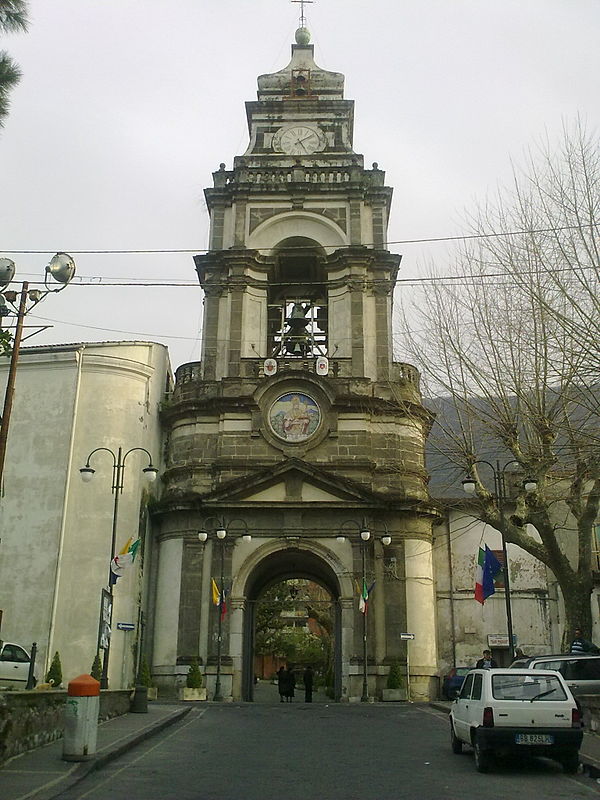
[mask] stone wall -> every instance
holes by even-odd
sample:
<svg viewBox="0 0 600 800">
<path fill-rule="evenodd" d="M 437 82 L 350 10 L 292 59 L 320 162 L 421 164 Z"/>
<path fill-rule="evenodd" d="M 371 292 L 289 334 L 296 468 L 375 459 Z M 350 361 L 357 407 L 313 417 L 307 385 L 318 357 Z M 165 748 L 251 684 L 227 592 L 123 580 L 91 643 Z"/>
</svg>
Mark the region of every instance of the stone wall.
<svg viewBox="0 0 600 800">
<path fill-rule="evenodd" d="M 0 763 L 28 750 L 35 749 L 62 737 L 64 729 L 64 708 L 67 696 L 67 691 L 47 691 L 45 692 L 15 692 L 0 694 Z M 130 705 L 130 691 L 109 691 L 101 693 L 99 721 L 127 713 Z"/>
</svg>

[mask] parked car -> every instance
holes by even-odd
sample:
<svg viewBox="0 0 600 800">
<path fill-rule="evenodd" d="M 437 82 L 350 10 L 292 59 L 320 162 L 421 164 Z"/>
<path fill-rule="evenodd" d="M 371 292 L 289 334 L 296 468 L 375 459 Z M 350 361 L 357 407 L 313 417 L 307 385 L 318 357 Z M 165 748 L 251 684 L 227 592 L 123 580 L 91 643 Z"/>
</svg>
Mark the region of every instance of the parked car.
<svg viewBox="0 0 600 800">
<path fill-rule="evenodd" d="M 27 684 L 30 664 L 30 654 L 20 645 L 13 643 L 0 641 L 0 688 L 7 687 L 25 689 Z"/>
<path fill-rule="evenodd" d="M 596 655 L 587 653 L 582 654 L 563 654 L 536 656 L 518 660 L 511 664 L 511 668 L 520 669 L 525 668 L 530 669 L 553 670 L 560 672 L 574 696 L 585 694 L 600 694 L 600 654 Z"/>
<path fill-rule="evenodd" d="M 579 750 L 583 736 L 581 712 L 561 674 L 555 671 L 532 669 L 505 668 L 488 670 L 474 669 L 466 677 L 458 698 L 454 701 L 450 713 L 451 748 L 455 754 L 461 753 L 464 744 L 473 747 L 476 767 L 479 772 L 489 772 L 495 756 L 517 754 L 548 757 L 560 762 L 567 773 L 575 773 L 579 765 Z"/>
<path fill-rule="evenodd" d="M 444 676 L 442 686 L 442 696 L 447 699 L 451 700 L 457 698 L 467 673 L 473 668 L 468 666 L 455 666 Z"/>
</svg>

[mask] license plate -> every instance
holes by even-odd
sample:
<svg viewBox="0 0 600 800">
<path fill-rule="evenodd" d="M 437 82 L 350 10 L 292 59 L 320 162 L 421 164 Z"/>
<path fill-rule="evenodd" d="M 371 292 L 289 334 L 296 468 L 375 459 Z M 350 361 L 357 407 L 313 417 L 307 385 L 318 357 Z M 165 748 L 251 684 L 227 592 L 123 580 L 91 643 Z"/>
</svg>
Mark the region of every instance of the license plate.
<svg viewBox="0 0 600 800">
<path fill-rule="evenodd" d="M 536 734 L 515 734 L 515 740 L 516 744 L 525 745 L 550 745 L 554 743 L 554 736 L 550 735 Z"/>
</svg>

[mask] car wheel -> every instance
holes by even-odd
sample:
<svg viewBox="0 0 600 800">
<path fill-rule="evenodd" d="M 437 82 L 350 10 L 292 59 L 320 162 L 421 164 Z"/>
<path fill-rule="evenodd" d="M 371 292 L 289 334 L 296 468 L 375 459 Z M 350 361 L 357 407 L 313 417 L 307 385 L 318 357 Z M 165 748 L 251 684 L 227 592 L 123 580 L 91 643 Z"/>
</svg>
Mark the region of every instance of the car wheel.
<svg viewBox="0 0 600 800">
<path fill-rule="evenodd" d="M 456 736 L 453 725 L 452 720 L 450 723 L 450 728 L 451 744 L 452 752 L 456 754 L 462 754 L 462 742 Z"/>
<path fill-rule="evenodd" d="M 475 765 L 478 772 L 483 773 L 488 773 L 491 767 L 492 752 L 489 750 L 482 749 L 478 740 L 475 740 L 473 747 L 474 751 Z"/>
<path fill-rule="evenodd" d="M 576 774 L 578 771 L 580 762 L 579 759 L 579 754 L 577 750 L 571 751 L 563 755 L 560 759 L 564 772 L 568 774 Z"/>
</svg>

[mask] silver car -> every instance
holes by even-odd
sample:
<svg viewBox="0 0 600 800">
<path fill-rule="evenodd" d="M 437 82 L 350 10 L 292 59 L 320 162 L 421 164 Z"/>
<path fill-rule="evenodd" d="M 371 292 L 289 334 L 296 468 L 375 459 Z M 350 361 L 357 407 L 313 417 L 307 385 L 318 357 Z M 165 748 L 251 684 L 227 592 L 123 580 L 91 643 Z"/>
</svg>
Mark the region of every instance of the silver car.
<svg viewBox="0 0 600 800">
<path fill-rule="evenodd" d="M 600 694 L 600 655 L 585 653 L 583 654 L 562 654 L 537 656 L 517 660 L 511 664 L 510 668 L 550 670 L 555 670 L 561 674 L 574 695 L 595 694 Z"/>
</svg>

